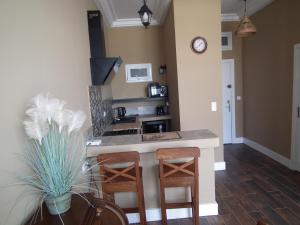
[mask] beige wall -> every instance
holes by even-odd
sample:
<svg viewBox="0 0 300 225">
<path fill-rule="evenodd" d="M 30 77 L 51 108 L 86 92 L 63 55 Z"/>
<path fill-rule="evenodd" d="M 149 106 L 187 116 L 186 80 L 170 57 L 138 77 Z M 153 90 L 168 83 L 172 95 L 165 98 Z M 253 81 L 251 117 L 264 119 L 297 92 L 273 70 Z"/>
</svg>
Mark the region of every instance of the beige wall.
<svg viewBox="0 0 300 225">
<path fill-rule="evenodd" d="M 32 0 L 24 1 L 1 0 L 0 5 L 0 27 L 1 31 L 0 48 L 0 101 L 1 105 L 0 116 L 0 122 L 1 126 L 0 133 L 1 147 L 0 168 L 0 225 L 19 225 L 29 212 L 32 205 L 31 196 L 27 194 L 18 199 L 18 203 L 7 221 L 5 220 L 21 192 L 22 188 L 8 188 L 4 189 L 1 187 L 14 183 L 13 176 L 23 168 L 23 164 L 14 153 L 23 153 L 25 146 L 25 141 L 22 123 L 24 116 L 24 111 L 31 97 L 41 92 L 45 93 L 49 92 L 59 98 L 66 100 L 71 108 L 84 110 L 89 115 L 88 85 L 90 84 L 89 45 L 86 11 L 95 8 L 93 0 L 70 0 L 38 1 Z"/>
<path fill-rule="evenodd" d="M 221 13 L 220 9 L 221 5 L 220 0 L 190 0 L 188 5 L 186 1 L 178 0 L 174 0 L 174 10 L 175 32 L 176 48 L 179 97 L 180 119 L 181 130 L 189 130 L 203 128 L 209 129 L 216 133 L 220 138 L 220 143 L 223 143 L 222 114 L 221 67 L 221 45 L 220 41 L 221 33 Z M 200 55 L 196 54 L 191 50 L 190 45 L 192 39 L 199 35 L 205 37 L 208 43 L 208 48 L 206 52 Z M 216 161 L 223 161 L 223 147 L 221 146 L 215 153 Z M 218 107 L 218 112 L 211 112 L 211 102 L 216 100 Z"/>
<path fill-rule="evenodd" d="M 105 31 L 106 42 L 107 56 L 121 56 L 123 63 L 118 72 L 113 78 L 111 84 L 114 99 L 130 98 L 145 97 L 147 92 L 146 93 L 147 82 L 139 83 L 126 83 L 125 68 L 125 64 L 152 63 L 152 71 L 153 81 L 165 84 L 166 79 L 166 75 L 159 75 L 159 69 L 160 65 L 165 63 L 163 43 L 163 31 L 161 26 L 152 26 L 147 29 L 140 27 L 114 28 L 106 28 Z"/>
<path fill-rule="evenodd" d="M 292 0 L 278 0 L 253 16 L 252 15 L 253 22 L 257 27 L 258 31 L 257 35 L 253 37 L 245 39 L 243 46 L 243 63 L 245 104 L 244 131 L 245 137 L 273 150 L 278 153 L 290 159 L 291 137 L 292 81 L 293 77 L 293 45 L 300 42 L 300 32 L 298 28 L 300 27 L 299 13 L 300 9 L 300 2 Z"/>
<path fill-rule="evenodd" d="M 222 32 L 232 32 L 232 50 L 230 51 L 222 51 L 222 58 L 225 59 L 234 59 L 235 65 L 235 103 L 236 111 L 235 109 L 236 123 L 236 136 L 239 137 L 243 137 L 243 86 L 242 65 L 242 39 L 237 37 L 234 33 L 239 23 L 240 22 L 222 22 Z M 241 100 L 237 100 L 236 96 L 242 96 Z"/>
<path fill-rule="evenodd" d="M 167 78 L 169 93 L 170 114 L 172 118 L 171 125 L 171 130 L 180 130 L 179 106 L 178 83 L 177 69 L 176 50 L 175 32 L 174 19 L 174 7 L 172 2 L 165 21 L 163 30 L 164 36 L 165 56 L 167 68 Z"/>
</svg>

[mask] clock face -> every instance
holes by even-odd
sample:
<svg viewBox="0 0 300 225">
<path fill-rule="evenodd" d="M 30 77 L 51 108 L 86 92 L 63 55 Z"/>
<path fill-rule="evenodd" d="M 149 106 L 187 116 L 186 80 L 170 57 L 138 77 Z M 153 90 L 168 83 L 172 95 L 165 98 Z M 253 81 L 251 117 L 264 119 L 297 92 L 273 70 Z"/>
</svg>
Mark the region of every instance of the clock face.
<svg viewBox="0 0 300 225">
<path fill-rule="evenodd" d="M 205 39 L 201 37 L 197 37 L 193 39 L 191 45 L 192 48 L 195 53 L 200 53 L 198 54 L 205 52 L 207 48 L 207 43 Z"/>
</svg>

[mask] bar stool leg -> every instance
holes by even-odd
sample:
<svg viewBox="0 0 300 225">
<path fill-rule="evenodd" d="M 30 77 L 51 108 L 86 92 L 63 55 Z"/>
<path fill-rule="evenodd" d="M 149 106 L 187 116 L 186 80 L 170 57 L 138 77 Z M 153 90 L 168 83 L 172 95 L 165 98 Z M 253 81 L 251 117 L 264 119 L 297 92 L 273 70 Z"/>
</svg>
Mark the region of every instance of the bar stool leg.
<svg viewBox="0 0 300 225">
<path fill-rule="evenodd" d="M 145 206 L 144 198 L 143 185 L 142 181 L 139 179 L 138 179 L 137 183 L 138 189 L 137 187 L 138 201 L 138 205 L 140 217 L 140 223 L 141 225 L 145 225 L 148 223 L 146 223 Z"/>
<path fill-rule="evenodd" d="M 195 189 L 193 184 L 190 188 L 191 188 L 191 194 L 192 210 L 192 220 L 194 225 L 196 224 L 196 217 L 195 212 L 196 214 L 195 199 Z"/>
<path fill-rule="evenodd" d="M 162 186 L 162 181 L 160 181 L 160 195 L 161 207 L 162 223 L 163 225 L 167 225 L 167 217 L 166 213 L 165 198 L 165 190 L 163 184 Z"/>
<path fill-rule="evenodd" d="M 199 225 L 199 183 L 198 176 L 195 180 L 195 189 L 194 187 L 195 191 L 194 189 L 195 194 L 194 199 L 195 215 L 195 225 Z"/>
</svg>

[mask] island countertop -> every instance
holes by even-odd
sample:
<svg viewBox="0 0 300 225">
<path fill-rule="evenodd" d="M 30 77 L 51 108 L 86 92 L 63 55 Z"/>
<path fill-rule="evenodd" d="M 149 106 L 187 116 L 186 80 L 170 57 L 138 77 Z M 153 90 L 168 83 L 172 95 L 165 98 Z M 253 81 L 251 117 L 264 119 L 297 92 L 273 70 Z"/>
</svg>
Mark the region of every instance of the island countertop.
<svg viewBox="0 0 300 225">
<path fill-rule="evenodd" d="M 155 156 L 155 151 L 160 148 L 198 147 L 200 149 L 199 168 L 199 193 L 200 197 L 199 202 L 200 211 L 199 209 L 200 216 L 218 215 L 218 205 L 215 199 L 214 149 L 219 145 L 219 139 L 215 134 L 208 130 L 204 130 L 181 131 L 177 131 L 181 138 L 177 139 L 149 141 L 143 141 L 141 134 L 116 136 L 109 136 L 101 137 L 102 141 L 101 145 L 97 146 L 87 146 L 87 156 L 92 158 L 100 154 L 133 151 L 138 151 L 140 153 L 140 164 L 143 168 L 143 181 L 145 201 L 147 215 L 151 215 L 151 217 L 147 217 L 147 221 L 161 220 L 160 210 L 159 191 L 158 162 Z M 133 193 L 118 193 L 115 197 L 116 203 L 120 206 L 126 208 L 136 206 L 135 197 Z M 167 188 L 166 195 L 170 202 L 181 202 L 186 195 L 186 188 Z M 182 218 L 189 217 L 191 214 L 188 209 L 168 209 L 168 219 Z M 130 223 L 139 223 L 139 216 L 136 214 L 127 214 Z"/>
<path fill-rule="evenodd" d="M 198 146 L 201 148 L 213 148 L 219 146 L 219 138 L 215 134 L 208 130 L 204 129 L 203 130 L 181 131 L 177 131 L 177 132 L 181 138 L 179 139 L 162 140 L 152 141 L 142 141 L 142 134 L 127 135 L 111 136 L 105 136 L 101 137 L 101 144 L 98 146 L 88 146 L 87 153 L 87 157 L 94 157 L 101 153 L 107 153 L 113 151 L 114 149 L 118 150 L 120 146 L 125 147 L 124 149 L 128 149 L 130 148 L 141 153 L 152 152 L 154 151 L 155 147 L 178 146 L 186 146 L 187 143 L 190 143 L 191 147 L 196 141 Z M 147 148 L 147 146 L 151 146 L 151 148 Z M 135 145 L 142 145 L 139 147 Z"/>
</svg>

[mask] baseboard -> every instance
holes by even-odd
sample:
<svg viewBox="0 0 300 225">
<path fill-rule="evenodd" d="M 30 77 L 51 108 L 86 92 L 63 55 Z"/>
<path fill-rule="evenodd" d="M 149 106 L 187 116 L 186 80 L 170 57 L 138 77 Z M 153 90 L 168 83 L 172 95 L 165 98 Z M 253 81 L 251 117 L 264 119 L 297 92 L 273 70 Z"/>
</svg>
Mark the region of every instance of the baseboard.
<svg viewBox="0 0 300 225">
<path fill-rule="evenodd" d="M 240 144 L 244 143 L 244 138 L 242 137 L 237 137 L 233 139 L 233 144 Z"/>
<path fill-rule="evenodd" d="M 289 168 L 291 168 L 291 160 L 283 156 L 268 148 L 253 141 L 246 138 L 244 138 L 244 144 L 256 150 L 269 157 L 283 165 Z"/>
<path fill-rule="evenodd" d="M 291 160 L 290 165 L 290 169 L 300 172 L 300 164 L 296 161 Z"/>
<path fill-rule="evenodd" d="M 226 164 L 223 160 L 222 162 L 215 162 L 214 165 L 214 169 L 215 171 L 219 171 L 226 170 Z"/>
<path fill-rule="evenodd" d="M 177 209 L 168 209 L 167 212 L 167 218 L 170 219 L 174 219 L 187 218 L 191 217 L 192 214 L 191 209 L 181 208 Z M 218 215 L 218 206 L 217 202 L 213 202 L 215 203 L 201 204 L 199 206 L 199 216 L 207 216 Z M 156 221 L 160 221 L 161 219 L 161 210 L 158 208 L 154 208 L 152 209 L 148 209 L 146 210 L 146 214 L 147 222 Z M 126 214 L 130 223 L 138 223 L 140 222 L 139 215 L 138 213 L 129 213 L 131 214 Z"/>
</svg>

